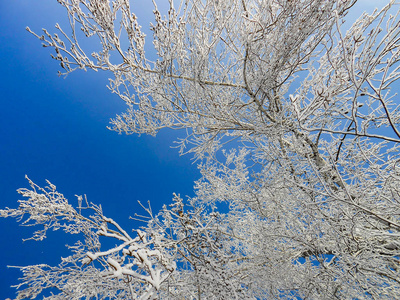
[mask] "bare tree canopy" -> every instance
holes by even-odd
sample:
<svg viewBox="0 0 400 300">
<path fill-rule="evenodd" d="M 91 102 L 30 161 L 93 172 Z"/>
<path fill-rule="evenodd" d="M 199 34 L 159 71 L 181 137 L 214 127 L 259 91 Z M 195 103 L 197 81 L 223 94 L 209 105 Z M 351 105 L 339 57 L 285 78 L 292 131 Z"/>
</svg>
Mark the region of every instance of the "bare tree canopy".
<svg viewBox="0 0 400 300">
<path fill-rule="evenodd" d="M 390 1 L 381 9 L 362 14 L 352 25 L 345 20 L 357 0 L 199 0 L 171 1 L 166 16 L 161 13 L 154 2 L 154 23 L 149 25 L 152 32 L 152 50 L 129 0 L 57 0 L 67 10 L 71 28 L 64 29 L 57 25 L 58 33 L 52 34 L 46 30 L 39 34 L 27 29 L 55 52 L 53 58 L 60 63 L 63 75 L 78 69 L 104 70 L 110 73 L 109 89 L 127 103 L 127 110 L 111 121 L 110 129 L 120 132 L 154 135 L 163 128 L 184 129 L 187 135 L 178 142 L 180 153 L 191 153 L 198 161 L 202 177 L 195 185 L 196 196 L 185 200 L 178 195 L 156 215 L 146 205 L 145 227 L 129 233 L 103 214 L 101 207 L 77 195 L 78 205 L 74 208 L 52 184 L 43 189 L 30 181 L 31 188 L 18 190 L 23 197 L 17 209 L 0 209 L 1 217 L 15 217 L 27 226 L 40 225 L 31 239 L 42 240 L 49 229 L 61 229 L 70 234 L 78 234 L 84 238 L 69 248 L 73 252 L 57 266 L 37 265 L 22 267 L 23 276 L 17 299 L 34 298 L 49 288 L 52 294 L 45 299 L 394 299 L 400 299 L 400 101 L 392 88 L 400 77 L 400 12 L 398 3 Z M 85 35 L 97 41 L 95 50 L 80 46 Z M 117 246 L 108 248 L 101 245 L 102 238 L 114 239 Z"/>
</svg>

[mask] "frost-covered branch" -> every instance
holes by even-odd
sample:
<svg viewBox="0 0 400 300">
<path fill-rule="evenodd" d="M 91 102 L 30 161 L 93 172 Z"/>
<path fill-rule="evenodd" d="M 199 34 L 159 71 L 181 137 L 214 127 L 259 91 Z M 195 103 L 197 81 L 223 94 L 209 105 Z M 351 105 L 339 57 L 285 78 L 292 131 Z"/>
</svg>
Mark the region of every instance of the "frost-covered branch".
<svg viewBox="0 0 400 300">
<path fill-rule="evenodd" d="M 45 190 L 31 183 L 31 188 L 19 191 L 28 200 L 20 200 L 20 209 L 5 209 L 0 211 L 2 217 L 17 217 L 27 226 L 45 226 L 33 234 L 33 239 L 42 240 L 50 228 L 85 235 L 85 241 L 72 247 L 74 254 L 68 261 L 58 267 L 32 266 L 22 268 L 27 288 L 19 298 L 39 295 L 43 287 L 59 288 L 63 298 L 70 298 L 70 282 L 86 282 L 87 278 L 96 278 L 91 288 L 73 297 L 96 297 L 189 299 L 393 299 L 400 298 L 400 163 L 400 106 L 395 88 L 400 76 L 400 16 L 398 3 L 390 0 L 380 9 L 364 13 L 350 25 L 348 17 L 357 1 L 303 0 L 299 1 L 209 0 L 169 1 L 169 10 L 163 16 L 154 1 L 154 21 L 149 27 L 153 37 L 146 37 L 133 7 L 128 0 L 59 0 L 66 9 L 71 27 L 67 30 L 57 25 L 57 35 L 44 30 L 42 35 L 31 32 L 55 52 L 52 57 L 59 62 L 65 75 L 77 69 L 105 70 L 111 76 L 109 88 L 127 104 L 127 110 L 111 121 L 111 129 L 119 132 L 155 135 L 162 128 L 185 129 L 186 136 L 177 141 L 180 153 L 193 153 L 203 177 L 195 183 L 196 197 L 185 200 L 175 194 L 171 207 L 166 205 L 157 216 L 147 207 L 146 226 L 133 236 L 119 226 L 117 222 L 104 216 L 100 207 L 78 198 L 78 208 L 73 208 L 52 184 Z M 100 238 L 111 238 L 119 243 L 114 248 L 100 249 Z M 97 41 L 97 48 L 83 47 L 81 41 L 85 36 Z M 144 45 L 152 41 L 153 53 Z"/>
<path fill-rule="evenodd" d="M 47 188 L 41 188 L 28 179 L 31 189 L 20 189 L 19 193 L 27 199 L 19 200 L 20 206 L 16 209 L 6 209 L 0 210 L 0 217 L 15 217 L 25 226 L 41 226 L 45 228 L 34 232 L 32 239 L 41 240 L 45 238 L 47 229 L 62 229 L 68 234 L 77 234 L 85 239 L 77 241 L 73 246 L 68 246 L 73 254 L 63 259 L 58 266 L 52 267 L 44 264 L 25 267 L 18 267 L 23 273 L 22 283 L 17 286 L 18 289 L 26 287 L 19 291 L 17 299 L 33 298 L 41 294 L 44 290 L 49 289 L 54 295 L 47 299 L 78 299 L 94 297 L 101 299 L 109 299 L 109 297 L 127 297 L 131 299 L 154 299 L 161 285 L 175 269 L 175 263 L 165 256 L 162 244 L 144 232 L 137 230 L 137 237 L 133 238 L 113 220 L 104 216 L 100 207 L 86 201 L 86 205 L 82 206 L 82 197 L 78 196 L 78 211 L 73 207 L 62 194 L 56 191 L 56 187 L 49 182 Z M 121 243 L 112 249 L 102 250 L 100 237 L 114 238 Z M 80 212 L 91 211 L 95 214 L 86 216 Z"/>
</svg>

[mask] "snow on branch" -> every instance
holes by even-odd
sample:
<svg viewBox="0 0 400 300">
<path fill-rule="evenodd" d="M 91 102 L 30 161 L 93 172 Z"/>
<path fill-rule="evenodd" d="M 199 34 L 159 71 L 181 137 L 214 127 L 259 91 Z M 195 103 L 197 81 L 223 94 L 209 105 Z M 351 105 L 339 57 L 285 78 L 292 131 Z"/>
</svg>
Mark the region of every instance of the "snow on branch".
<svg viewBox="0 0 400 300">
<path fill-rule="evenodd" d="M 357 1 L 305 0 L 292 1 L 274 0 L 199 0 L 171 1 L 164 16 L 154 1 L 154 22 L 148 25 L 153 37 L 146 37 L 133 3 L 128 0 L 58 0 L 67 12 L 70 25 L 68 30 L 56 24 L 57 34 L 44 29 L 42 35 L 27 29 L 55 52 L 51 55 L 60 65 L 65 76 L 76 69 L 107 71 L 110 76 L 109 89 L 127 104 L 127 110 L 111 120 L 111 129 L 118 132 L 156 135 L 162 128 L 183 129 L 186 135 L 176 141 L 180 154 L 192 153 L 199 164 L 201 177 L 195 184 L 196 196 L 185 200 L 175 193 L 171 206 L 165 205 L 158 215 L 142 205 L 149 216 L 135 216 L 145 221 L 146 226 L 132 234 L 104 215 L 100 206 L 88 202 L 86 197 L 78 196 L 78 207 L 74 208 L 51 183 L 44 189 L 30 181 L 31 188 L 18 190 L 25 200 L 19 200 L 19 209 L 0 209 L 0 217 L 16 217 L 24 226 L 42 226 L 31 236 L 35 241 L 45 238 L 47 230 L 51 229 L 84 236 L 84 240 L 70 247 L 73 254 L 56 267 L 44 265 L 21 267 L 24 277 L 19 287 L 29 286 L 18 294 L 20 299 L 38 296 L 45 288 L 59 290 L 50 299 L 114 298 L 151 299 L 400 299 L 400 106 L 397 92 L 400 75 L 400 10 L 397 1 L 386 1 L 382 8 L 361 14 L 351 25 L 349 15 L 356 12 Z M 105 238 L 114 240 L 115 247 L 102 248 L 100 241 Z M 92 49 L 81 42 L 87 36 L 98 43 Z"/>
<path fill-rule="evenodd" d="M 48 299 L 79 299 L 96 295 L 105 299 L 111 295 L 115 297 L 125 295 L 131 299 L 153 299 L 162 284 L 171 274 L 175 269 L 174 263 L 169 261 L 162 251 L 162 245 L 144 232 L 137 230 L 137 237 L 133 238 L 113 220 L 104 216 L 101 207 L 87 201 L 82 205 L 82 197 L 78 196 L 79 207 L 75 209 L 62 194 L 57 191 L 55 186 L 49 182 L 44 189 L 27 178 L 31 187 L 17 190 L 26 200 L 19 200 L 19 206 L 16 210 L 7 208 L 0 211 L 0 217 L 15 217 L 24 226 L 42 226 L 43 229 L 35 231 L 30 239 L 41 240 L 45 238 L 47 230 L 51 229 L 56 230 L 60 229 L 69 234 L 79 234 L 84 237 L 84 242 L 79 241 L 68 248 L 72 251 L 72 255 L 62 259 L 61 263 L 56 268 L 44 264 L 25 267 L 17 267 L 24 273 L 23 282 L 16 288 L 27 287 L 18 292 L 18 299 L 34 298 L 47 289 L 57 293 Z M 100 236 L 116 239 L 120 244 L 107 250 L 102 250 Z M 85 214 L 92 211 L 91 215 Z"/>
</svg>

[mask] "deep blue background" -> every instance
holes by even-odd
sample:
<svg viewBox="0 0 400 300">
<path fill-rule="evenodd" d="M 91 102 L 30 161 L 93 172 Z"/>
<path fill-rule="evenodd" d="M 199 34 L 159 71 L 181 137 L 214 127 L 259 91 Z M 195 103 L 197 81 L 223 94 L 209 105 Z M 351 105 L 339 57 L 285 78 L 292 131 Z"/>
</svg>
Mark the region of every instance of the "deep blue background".
<svg viewBox="0 0 400 300">
<path fill-rule="evenodd" d="M 193 195 L 193 181 L 200 176 L 189 156 L 179 157 L 177 149 L 170 148 L 177 132 L 163 131 L 155 138 L 150 136 L 120 135 L 106 129 L 110 118 L 125 110 L 125 105 L 106 88 L 108 74 L 78 71 L 65 78 L 56 76 L 60 66 L 50 58 L 51 48 L 41 48 L 41 42 L 26 31 L 26 26 L 39 33 L 42 27 L 56 33 L 54 23 L 65 23 L 66 15 L 62 7 L 53 0 L 14 0 L 0 2 L 0 102 L 0 207 L 17 207 L 18 196 L 16 189 L 28 186 L 25 174 L 38 184 L 44 187 L 46 178 L 57 186 L 59 192 L 64 193 L 71 203 L 75 203 L 75 194 L 86 194 L 89 201 L 102 204 L 105 214 L 119 221 L 128 230 L 139 225 L 128 218 L 136 212 L 144 213 L 137 204 L 137 200 L 144 202 L 150 199 L 154 211 L 158 211 L 162 204 L 171 202 L 173 192 L 183 195 Z M 15 298 L 15 290 L 10 287 L 21 274 L 17 269 L 7 269 L 7 265 L 25 265 L 41 263 L 58 264 L 61 256 L 68 255 L 64 245 L 69 241 L 61 231 L 54 232 L 43 242 L 21 241 L 30 236 L 32 229 L 18 226 L 14 219 L 0 219 L 0 299 Z M 145 14 L 144 21 L 152 10 L 151 1 L 133 1 L 133 9 Z"/>
</svg>

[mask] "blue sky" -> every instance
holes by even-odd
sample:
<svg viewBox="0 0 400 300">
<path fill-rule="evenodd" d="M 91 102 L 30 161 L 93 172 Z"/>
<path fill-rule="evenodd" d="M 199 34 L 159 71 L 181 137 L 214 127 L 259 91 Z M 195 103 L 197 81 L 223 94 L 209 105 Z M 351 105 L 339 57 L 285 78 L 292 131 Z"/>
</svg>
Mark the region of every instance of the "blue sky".
<svg viewBox="0 0 400 300">
<path fill-rule="evenodd" d="M 57 76 L 58 63 L 50 58 L 50 49 L 41 47 L 40 41 L 26 31 L 26 25 L 38 33 L 42 27 L 52 31 L 56 22 L 62 23 L 66 16 L 63 9 L 53 0 L 15 0 L 0 2 L 0 77 L 0 97 L 2 103 L 0 113 L 0 203 L 0 207 L 17 207 L 18 196 L 16 189 L 27 186 L 26 174 L 39 185 L 45 185 L 45 179 L 49 179 L 71 202 L 75 201 L 74 194 L 86 194 L 90 201 L 102 204 L 105 214 L 119 221 L 128 229 L 138 225 L 127 218 L 140 210 L 136 202 L 150 200 L 155 211 L 164 203 L 170 203 L 173 191 L 184 195 L 193 195 L 193 181 L 200 177 L 197 169 L 188 156 L 179 157 L 177 149 L 170 148 L 177 132 L 163 131 L 156 138 L 149 136 L 119 135 L 106 129 L 110 118 L 125 110 L 124 104 L 106 88 L 108 73 L 74 72 L 65 79 Z M 20 273 L 15 269 L 8 269 L 7 265 L 25 265 L 41 263 L 57 264 L 61 256 L 66 256 L 64 235 L 60 232 L 52 233 L 45 242 L 21 241 L 29 236 L 33 229 L 20 227 L 14 219 L 0 219 L 0 299 L 15 298 L 15 290 L 9 286 L 16 283 Z M 152 7 L 151 1 L 142 1 L 142 6 L 146 5 L 151 13 Z"/>
</svg>

